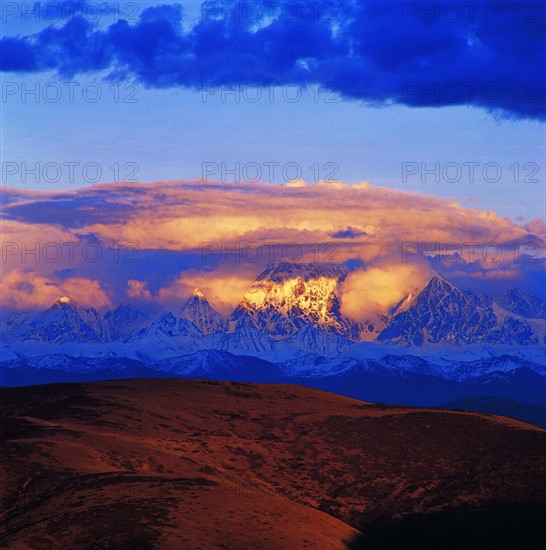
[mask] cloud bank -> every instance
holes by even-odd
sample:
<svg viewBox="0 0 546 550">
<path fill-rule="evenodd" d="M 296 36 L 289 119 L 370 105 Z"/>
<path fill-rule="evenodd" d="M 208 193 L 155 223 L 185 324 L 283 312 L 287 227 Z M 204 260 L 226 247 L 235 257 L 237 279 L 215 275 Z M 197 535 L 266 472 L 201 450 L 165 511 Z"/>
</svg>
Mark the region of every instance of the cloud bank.
<svg viewBox="0 0 546 550">
<path fill-rule="evenodd" d="M 107 26 L 94 23 L 77 11 L 62 25 L 51 25 L 36 34 L 4 37 L 0 42 L 0 69 L 5 72 L 22 73 L 53 71 L 66 78 L 106 71 L 111 79 L 136 79 L 145 86 L 159 88 L 181 86 L 195 89 L 226 85 L 319 85 L 346 98 L 379 105 L 402 104 L 414 107 L 439 107 L 447 105 L 466 105 L 480 107 L 509 117 L 542 119 L 546 118 L 546 88 L 543 73 L 546 62 L 546 5 L 542 2 L 501 1 L 405 2 L 397 0 L 374 2 L 351 0 L 331 2 L 244 0 L 203 3 L 198 23 L 188 27 L 181 4 L 160 5 L 143 10 L 137 22 L 130 22 L 122 18 Z"/>
<path fill-rule="evenodd" d="M 450 200 L 376 187 L 366 182 L 355 184 L 284 186 L 280 185 L 189 182 L 142 184 L 103 184 L 68 192 L 5 190 L 2 226 L 2 292 L 4 308 L 12 310 L 46 306 L 59 295 L 67 294 L 86 304 L 102 307 L 134 300 L 162 308 L 177 309 L 197 286 L 226 314 L 238 304 L 247 288 L 267 263 L 285 261 L 346 264 L 351 273 L 344 288 L 343 307 L 348 314 L 361 318 L 384 314 L 408 293 L 421 285 L 433 269 L 468 289 L 493 293 L 517 287 L 539 295 L 544 292 L 544 225 L 535 221 L 523 227 L 491 211 L 466 208 Z"/>
</svg>

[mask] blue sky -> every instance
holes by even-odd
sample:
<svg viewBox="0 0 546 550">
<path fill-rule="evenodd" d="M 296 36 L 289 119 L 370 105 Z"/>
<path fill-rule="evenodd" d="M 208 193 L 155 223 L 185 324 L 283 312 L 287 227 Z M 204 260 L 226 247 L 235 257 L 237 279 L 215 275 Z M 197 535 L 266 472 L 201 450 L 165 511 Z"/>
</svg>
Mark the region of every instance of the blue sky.
<svg viewBox="0 0 546 550">
<path fill-rule="evenodd" d="M 120 4 L 101 2 L 73 2 L 72 16 L 60 18 L 59 2 L 40 2 L 37 12 L 24 14 L 33 2 L 3 11 L 2 138 L 3 175 L 2 182 L 16 187 L 59 188 L 86 186 L 98 177 L 100 182 L 132 177 L 142 182 L 202 177 L 205 162 L 212 179 L 233 181 L 234 177 L 221 171 L 257 162 L 265 183 L 271 174 L 278 184 L 297 174 L 309 182 L 330 176 L 349 182 L 367 180 L 378 185 L 460 199 L 463 203 L 525 220 L 544 216 L 545 130 L 544 84 L 539 68 L 545 57 L 542 4 L 528 3 L 481 3 L 470 13 L 462 2 L 460 12 L 437 10 L 427 15 L 425 4 L 389 1 L 368 3 L 334 2 L 321 13 L 283 9 L 306 2 L 276 3 L 275 19 L 264 17 L 254 27 L 256 9 L 265 10 L 263 2 L 247 2 L 249 12 L 226 11 L 226 2 L 141 2 L 137 10 Z M 23 179 L 22 172 L 38 163 L 41 174 Z M 82 171 L 86 163 L 97 163 L 101 170 Z M 422 85 L 436 86 L 435 93 L 421 93 Z M 241 178 L 259 174 L 248 165 Z M 469 81 L 474 83 L 474 99 L 469 99 Z M 65 163 L 78 163 L 73 176 Z M 470 181 L 471 166 L 464 163 L 474 163 L 475 181 Z M 344 43 L 339 27 L 352 39 Z M 38 89 L 38 99 L 26 90 Z M 93 102 L 98 89 L 102 98 Z"/>
<path fill-rule="evenodd" d="M 37 178 L 30 173 L 23 182 L 22 168 L 7 184 L 23 188 L 55 188 L 78 187 L 94 182 L 96 171 L 90 168 L 88 175 L 82 172 L 86 163 L 99 163 L 103 176 L 101 182 L 132 176 L 142 182 L 200 178 L 207 169 L 210 180 L 234 181 L 229 171 L 240 165 L 241 178 L 252 179 L 258 170 L 248 163 L 258 163 L 265 184 L 272 175 L 276 183 L 298 175 L 310 182 L 317 178 L 335 177 L 348 182 L 364 180 L 399 189 L 459 198 L 469 206 L 493 209 L 504 215 L 528 219 L 544 216 L 544 123 L 536 120 L 498 119 L 480 109 L 462 106 L 438 108 L 374 107 L 328 95 L 315 88 L 303 91 L 301 100 L 293 104 L 283 99 L 283 88 L 267 88 L 257 103 L 246 102 L 241 88 L 237 104 L 235 95 L 226 94 L 223 102 L 221 89 L 204 99 L 203 93 L 184 89 L 119 89 L 120 98 L 134 98 L 138 103 L 115 102 L 112 84 L 96 79 L 105 98 L 96 103 L 88 102 L 75 90 L 73 103 L 69 102 L 67 86 L 62 89 L 67 99 L 52 103 L 28 95 L 25 103 L 21 102 L 22 89 L 31 89 L 28 77 L 9 77 L 19 88 L 15 95 L 7 97 L 3 112 L 3 159 L 27 164 L 29 171 L 39 162 L 41 174 Z M 40 85 L 44 91 L 55 77 L 45 78 L 33 76 L 32 86 Z M 44 168 L 50 161 L 61 165 L 63 177 L 56 183 L 57 170 Z M 470 162 L 476 162 L 474 183 L 469 182 Z M 491 162 L 501 167 L 502 175 L 497 183 L 496 167 L 484 168 Z M 79 163 L 70 182 L 69 161 Z M 539 172 L 533 176 L 533 167 L 523 168 L 528 163 L 536 163 Z M 96 80 L 71 79 L 82 86 Z M 461 168 L 460 180 L 456 168 L 447 165 L 454 162 Z M 515 162 L 519 164 L 519 183 L 516 179 Z M 438 182 L 434 171 L 438 163 L 440 177 Z"/>
</svg>

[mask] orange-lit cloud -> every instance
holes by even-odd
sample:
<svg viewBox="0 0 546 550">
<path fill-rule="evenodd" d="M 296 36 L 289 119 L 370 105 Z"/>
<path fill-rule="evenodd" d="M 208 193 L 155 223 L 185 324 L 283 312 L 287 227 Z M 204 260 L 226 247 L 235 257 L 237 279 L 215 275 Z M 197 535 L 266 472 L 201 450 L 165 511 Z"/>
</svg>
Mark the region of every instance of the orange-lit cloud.
<svg viewBox="0 0 546 550">
<path fill-rule="evenodd" d="M 152 296 L 151 292 L 148 288 L 148 284 L 146 281 L 142 281 L 131 279 L 127 283 L 127 287 L 126 292 L 127 296 L 134 299 L 146 300 L 148 301 L 152 300 Z"/>
<path fill-rule="evenodd" d="M 22 272 L 29 280 L 33 291 L 15 290 L 14 298 L 3 298 L 19 309 L 57 297 L 65 282 L 72 279 L 94 281 L 94 305 L 120 301 L 124 297 L 168 304 L 170 300 L 183 300 L 196 287 L 200 288 L 214 305 L 225 312 L 232 310 L 268 261 L 333 262 L 360 261 L 366 268 L 350 276 L 344 288 L 343 308 L 353 316 L 361 318 L 365 309 L 374 315 L 394 305 L 404 292 L 428 275 L 430 254 L 414 254 L 404 259 L 403 253 L 409 242 L 421 249 L 449 250 L 446 245 L 472 242 L 481 245 L 492 242 L 505 247 L 521 242 L 535 242 L 543 255 L 544 224 L 537 219 L 522 227 L 492 211 L 464 207 L 450 199 L 408 193 L 374 186 L 366 181 L 350 185 L 339 181 L 308 184 L 301 179 L 285 185 L 233 184 L 194 182 L 163 182 L 151 184 L 110 184 L 63 192 L 40 192 L 12 190 L 4 212 L 2 252 L 10 252 L 2 267 L 6 276 L 12 273 L 23 289 Z M 448 267 L 453 273 L 494 280 L 509 276 L 520 277 L 525 265 L 506 256 L 494 264 L 479 258 Z M 77 242 L 76 259 L 69 259 L 67 247 L 60 261 L 22 263 L 21 249 L 37 242 L 54 243 Z M 120 244 L 132 244 L 137 251 L 135 264 L 126 265 L 111 252 Z M 103 253 L 101 261 L 94 263 L 82 259 L 81 249 L 87 243 L 98 243 Z M 260 248 L 261 257 L 255 263 L 244 256 L 245 247 L 250 254 L 255 246 Z M 222 246 L 230 251 L 240 247 L 243 253 L 236 260 L 232 253 L 221 259 Z M 154 253 L 166 252 L 171 256 L 163 255 L 155 270 L 150 267 Z M 100 294 L 115 287 L 121 289 L 123 297 Z M 110 279 L 118 275 L 126 278 L 115 286 Z M 204 259 L 203 252 L 208 245 L 215 252 Z M 186 258 L 179 268 L 172 268 L 182 254 Z M 69 287 L 79 295 L 78 284 Z M 89 303 L 89 296 L 83 296 L 82 303 Z M 283 250 L 292 256 L 283 256 Z"/>
<path fill-rule="evenodd" d="M 228 315 L 232 312 L 242 299 L 244 295 L 254 281 L 255 276 L 249 275 L 248 277 L 218 273 L 203 273 L 194 269 L 183 274 L 172 284 L 160 289 L 158 298 L 163 304 L 168 305 L 174 301 L 180 303 L 184 300 L 197 288 L 201 290 L 211 305 L 223 314 Z"/>
<path fill-rule="evenodd" d="M 341 304 L 341 310 L 343 314 L 358 322 L 370 321 L 374 323 L 380 315 L 385 315 L 410 293 L 414 293 L 422 288 L 426 283 L 431 273 L 427 265 L 395 264 L 389 264 L 383 263 L 382 265 L 361 270 L 356 270 L 349 274 L 342 287 Z"/>
<path fill-rule="evenodd" d="M 351 185 L 340 182 L 327 182 L 299 187 L 256 184 L 172 183 L 96 186 L 92 198 L 85 196 L 86 209 L 79 214 L 79 233 L 96 235 L 108 241 L 137 242 L 141 249 L 165 249 L 176 250 L 200 247 L 203 242 L 223 242 L 244 239 L 249 236 L 267 239 L 272 232 L 288 240 L 301 238 L 305 242 L 312 242 L 318 235 L 323 237 L 347 227 L 367 227 L 380 244 L 408 241 L 462 242 L 466 239 L 508 240 L 524 236 L 528 231 L 491 211 L 470 209 L 448 200 L 375 187 L 366 182 Z M 38 209 L 43 195 L 25 201 L 24 211 L 30 219 L 32 203 Z M 7 213 L 20 214 L 21 204 L 16 203 L 6 208 Z M 84 202 L 84 191 L 73 191 L 75 203 L 81 197 Z M 52 217 L 52 222 L 63 223 L 62 219 Z"/>
<path fill-rule="evenodd" d="M 348 227 L 365 227 L 367 235 L 350 243 L 338 242 L 347 253 L 343 257 L 353 257 L 357 245 L 358 256 L 368 260 L 375 257 L 388 246 L 390 252 L 403 241 L 465 242 L 465 240 L 504 241 L 524 237 L 529 231 L 492 212 L 465 208 L 452 201 L 375 187 L 367 183 L 349 185 L 339 182 L 297 187 L 256 184 L 202 184 L 178 182 L 149 185 L 124 186 L 117 197 L 115 184 L 101 199 L 102 189 L 97 190 L 94 202 L 80 218 L 85 224 L 80 233 L 93 234 L 108 242 L 119 241 L 136 243 L 140 249 L 163 249 L 172 250 L 199 249 L 204 242 L 268 241 L 272 237 L 302 244 L 332 240 L 330 235 Z M 111 221 L 106 211 L 100 211 L 100 201 L 107 200 L 112 211 Z M 121 213 L 114 206 L 119 202 Z"/>
<path fill-rule="evenodd" d="M 69 296 L 84 307 L 93 307 L 99 309 L 104 309 L 111 306 L 112 302 L 102 287 L 99 281 L 81 277 L 69 278 L 62 281 L 55 281 L 47 277 L 28 270 L 12 269 L 1 278 L 0 285 L 0 291 L 3 306 L 9 309 L 17 310 L 49 307 L 56 299 L 62 296 Z"/>
<path fill-rule="evenodd" d="M 530 232 L 534 234 L 543 239 L 546 239 L 546 220 L 537 218 L 530 221 L 524 227 Z"/>
</svg>

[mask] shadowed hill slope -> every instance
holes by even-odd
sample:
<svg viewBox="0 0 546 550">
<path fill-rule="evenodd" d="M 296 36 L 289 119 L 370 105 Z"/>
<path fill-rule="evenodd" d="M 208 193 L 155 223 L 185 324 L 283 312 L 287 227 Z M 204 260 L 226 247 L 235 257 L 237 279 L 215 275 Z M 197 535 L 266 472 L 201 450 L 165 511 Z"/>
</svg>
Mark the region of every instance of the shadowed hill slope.
<svg viewBox="0 0 546 550">
<path fill-rule="evenodd" d="M 377 520 L 468 506 L 543 503 L 546 499 L 546 431 L 514 420 L 474 413 L 373 405 L 298 386 L 157 379 L 143 379 L 76 384 L 61 384 L 1 390 L 3 429 L 1 482 L 3 487 L 0 543 L 10 548 L 219 548 L 232 549 L 337 548 Z"/>
</svg>

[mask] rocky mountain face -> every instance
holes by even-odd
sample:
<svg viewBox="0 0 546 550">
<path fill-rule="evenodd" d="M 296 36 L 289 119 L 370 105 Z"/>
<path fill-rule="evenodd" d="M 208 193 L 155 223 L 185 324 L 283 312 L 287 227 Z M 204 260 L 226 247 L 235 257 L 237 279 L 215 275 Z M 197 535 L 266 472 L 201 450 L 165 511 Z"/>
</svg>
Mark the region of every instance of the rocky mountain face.
<svg viewBox="0 0 546 550">
<path fill-rule="evenodd" d="M 156 346 L 160 347 L 164 344 L 167 349 L 182 349 L 186 351 L 198 350 L 197 340 L 202 336 L 198 328 L 191 322 L 175 316 L 170 312 L 164 313 L 149 326 L 142 329 L 128 339 L 128 343 L 143 343 L 152 346 Z"/>
<path fill-rule="evenodd" d="M 492 301 L 507 312 L 526 318 L 541 319 L 546 319 L 546 306 L 541 300 L 536 297 L 527 295 L 518 289 L 513 289 Z"/>
<path fill-rule="evenodd" d="M 23 339 L 55 343 L 59 344 L 72 342 L 77 343 L 96 343 L 104 340 L 104 327 L 100 314 L 93 308 L 84 308 L 67 297 L 60 297 L 48 309 L 32 317 L 27 318 L 26 328 L 22 335 Z"/>
<path fill-rule="evenodd" d="M 183 307 L 180 317 L 194 324 L 204 336 L 221 332 L 226 332 L 228 328 L 228 320 L 213 308 L 210 305 L 203 294 L 196 288 L 191 296 Z"/>
<path fill-rule="evenodd" d="M 542 312 L 538 298 L 528 296 L 518 290 L 510 292 L 497 300 L 493 300 L 462 292 L 438 275 L 434 275 L 423 290 L 415 296 L 410 296 L 397 309 L 388 325 L 378 336 L 378 341 L 402 346 L 421 346 L 433 343 L 443 343 L 460 345 L 479 343 L 526 345 L 544 343 L 544 334 L 540 327 L 541 323 L 535 323 L 519 314 L 540 315 Z M 504 304 L 508 309 L 499 308 L 499 303 Z"/>
<path fill-rule="evenodd" d="M 104 336 L 106 341 L 124 341 L 138 331 L 148 325 L 153 319 L 151 312 L 145 310 L 141 310 L 127 304 L 122 304 L 115 309 L 106 313 L 103 319 L 104 331 Z"/>
<path fill-rule="evenodd" d="M 294 336 L 300 331 L 309 327 L 331 334 L 355 340 L 359 337 L 359 326 L 340 314 L 339 288 L 347 274 L 346 269 L 340 266 L 320 266 L 313 264 L 304 265 L 285 263 L 279 263 L 267 267 L 261 274 L 245 295 L 241 303 L 233 313 L 232 320 L 237 324 L 250 324 L 274 340 L 283 340 Z"/>
<path fill-rule="evenodd" d="M 264 353 L 287 348 L 324 354 L 337 352 L 363 339 L 400 346 L 425 346 L 429 344 L 451 344 L 462 345 L 479 343 L 521 345 L 545 344 L 546 307 L 543 302 L 516 289 L 494 299 L 463 292 L 438 275 L 433 276 L 421 291 L 404 299 L 390 317 L 383 317 L 380 327 L 356 323 L 342 315 L 340 309 L 340 288 L 348 272 L 343 266 L 327 265 L 278 263 L 267 266 L 247 292 L 229 319 L 217 312 L 197 288 L 177 316 L 168 311 L 154 319 L 150 313 L 124 304 L 102 316 L 94 309 L 82 307 L 67 297 L 59 298 L 46 310 L 37 314 L 18 314 L 2 325 L 2 341 L 9 342 L 29 340 L 59 344 L 123 342 L 164 346 L 168 349 L 190 352 L 205 349 L 225 350 L 234 353 Z"/>
</svg>

